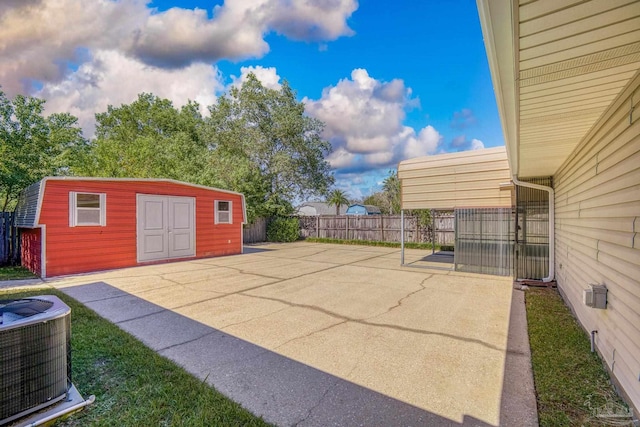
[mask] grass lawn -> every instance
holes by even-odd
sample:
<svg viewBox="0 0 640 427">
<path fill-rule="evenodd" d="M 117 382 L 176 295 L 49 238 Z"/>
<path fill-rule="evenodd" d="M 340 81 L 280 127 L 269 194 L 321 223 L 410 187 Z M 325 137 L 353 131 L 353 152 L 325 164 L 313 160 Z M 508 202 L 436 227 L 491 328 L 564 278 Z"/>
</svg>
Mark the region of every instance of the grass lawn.
<svg viewBox="0 0 640 427">
<path fill-rule="evenodd" d="M 26 279 L 36 278 L 36 276 L 28 270 L 23 267 L 19 266 L 0 266 L 0 281 Z"/>
<path fill-rule="evenodd" d="M 58 291 L 49 288 L 28 292 L 0 292 L 0 299 L 47 294 L 55 294 L 72 308 L 72 368 L 73 382 L 85 398 L 92 394 L 96 396 L 96 401 L 83 411 L 55 425 L 58 426 L 258 426 L 268 425 L 261 419 L 256 417 L 209 386 L 191 375 L 171 361 L 160 356 L 136 339 L 74 300 Z"/>
<path fill-rule="evenodd" d="M 393 248 L 401 248 L 401 242 L 390 242 L 347 239 L 320 238 L 316 237 L 307 237 L 303 241 L 314 243 L 325 243 L 351 245 L 372 246 L 390 247 Z M 410 249 L 432 249 L 432 243 L 425 243 L 405 242 L 405 248 Z M 449 245 L 445 246 L 436 245 L 436 249 L 445 250 L 453 250 L 453 247 Z"/>
<path fill-rule="evenodd" d="M 577 322 L 555 289 L 529 289 L 525 294 L 528 326 L 540 426 L 603 426 L 603 421 L 595 418 L 595 410 L 602 408 L 607 404 L 626 406 L 616 394 L 609 380 L 609 376 L 597 354 L 590 352 L 590 339 Z"/>
</svg>

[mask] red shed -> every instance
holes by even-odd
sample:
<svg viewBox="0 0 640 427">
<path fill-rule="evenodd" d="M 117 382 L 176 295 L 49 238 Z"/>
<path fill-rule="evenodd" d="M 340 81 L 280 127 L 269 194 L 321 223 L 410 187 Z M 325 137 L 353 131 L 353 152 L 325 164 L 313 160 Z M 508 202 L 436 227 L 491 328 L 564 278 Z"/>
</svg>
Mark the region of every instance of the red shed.
<svg viewBox="0 0 640 427">
<path fill-rule="evenodd" d="M 48 177 L 32 185 L 23 191 L 16 210 L 16 225 L 20 228 L 22 265 L 43 278 L 62 275 L 134 266 L 148 263 L 236 254 L 243 252 L 243 225 L 246 221 L 244 196 L 240 193 L 165 179 L 91 178 L 75 177 Z"/>
</svg>

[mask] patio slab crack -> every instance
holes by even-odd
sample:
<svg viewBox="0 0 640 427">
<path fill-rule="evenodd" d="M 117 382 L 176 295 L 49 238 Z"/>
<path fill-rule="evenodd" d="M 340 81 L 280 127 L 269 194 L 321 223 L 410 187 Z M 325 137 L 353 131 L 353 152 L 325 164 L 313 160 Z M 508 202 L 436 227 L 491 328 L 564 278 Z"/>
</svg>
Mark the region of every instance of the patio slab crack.
<svg viewBox="0 0 640 427">
<path fill-rule="evenodd" d="M 426 288 L 424 285 L 425 282 L 433 277 L 431 273 L 429 276 L 425 278 L 419 283 L 420 289 L 418 289 L 409 293 L 397 301 L 395 305 L 391 307 L 384 312 L 368 318 L 362 320 L 370 320 L 384 315 L 402 306 L 404 301 L 416 294 L 426 290 Z"/>
<path fill-rule="evenodd" d="M 307 421 L 320 406 L 324 401 L 328 395 L 330 391 L 336 388 L 340 381 L 341 380 L 336 380 L 326 389 L 315 405 L 308 410 L 306 415 L 302 419 L 292 425 L 298 427 L 299 426 Z M 350 377 L 355 370 L 359 365 L 367 352 L 365 348 L 360 354 L 354 364 L 349 371 L 343 378 L 348 381 Z M 339 322 L 341 323 L 331 326 L 337 326 L 346 322 Z M 330 328 L 324 328 L 325 330 Z"/>
<path fill-rule="evenodd" d="M 159 352 L 171 349 L 180 346 L 187 344 L 189 344 L 199 340 L 205 337 L 215 334 L 220 332 L 215 329 L 211 331 L 194 338 L 190 339 L 186 341 L 170 345 L 162 348 L 156 349 L 157 352 Z"/>
<path fill-rule="evenodd" d="M 280 344 L 273 349 L 277 350 L 286 345 L 292 342 L 310 337 L 318 333 L 323 332 L 348 322 L 348 320 L 342 320 L 342 321 L 327 326 L 310 332 L 304 335 L 295 337 L 288 340 Z"/>
<path fill-rule="evenodd" d="M 282 303 L 293 307 L 309 309 L 318 312 L 353 323 L 405 332 L 413 333 L 425 336 L 439 336 L 463 342 L 480 345 L 493 350 L 504 352 L 505 348 L 500 347 L 481 340 L 474 338 L 460 336 L 444 332 L 426 330 L 385 323 L 372 322 L 365 319 L 360 319 L 352 318 L 320 307 L 307 304 L 294 303 L 289 301 L 278 298 L 262 296 L 258 296 L 249 294 L 242 294 L 248 297 L 253 298 L 267 300 Z"/>
<path fill-rule="evenodd" d="M 284 307 L 282 308 L 272 312 L 266 313 L 266 314 L 254 317 L 241 321 L 233 323 L 228 324 L 223 326 L 220 326 L 220 330 L 224 330 L 227 328 L 235 326 L 240 325 L 256 320 L 271 316 L 272 315 L 276 314 L 288 309 L 290 307 Z"/>
</svg>

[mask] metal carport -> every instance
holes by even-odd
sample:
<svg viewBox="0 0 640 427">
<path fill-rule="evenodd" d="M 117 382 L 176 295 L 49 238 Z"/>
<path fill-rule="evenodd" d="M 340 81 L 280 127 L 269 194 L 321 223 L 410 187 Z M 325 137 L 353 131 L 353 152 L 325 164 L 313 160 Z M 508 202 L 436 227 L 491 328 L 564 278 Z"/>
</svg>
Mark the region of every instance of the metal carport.
<svg viewBox="0 0 640 427">
<path fill-rule="evenodd" d="M 513 186 L 510 179 L 509 165 L 505 146 L 487 149 L 422 157 L 402 161 L 398 167 L 398 175 L 401 182 L 401 214 L 411 209 L 451 210 L 464 208 L 483 209 L 500 209 L 499 215 L 492 217 L 502 219 L 504 209 L 509 209 L 514 205 L 512 192 Z M 401 233 L 401 265 L 405 264 L 404 229 Z M 478 252 L 477 245 L 467 245 L 467 249 Z M 498 258 L 504 252 L 504 248 L 500 248 L 496 253 Z M 465 259 L 473 259 L 477 257 L 466 255 Z M 501 232 L 503 227 L 497 225 L 496 230 Z M 503 242 L 506 237 L 499 233 Z M 509 240 L 508 232 L 505 240 Z M 468 214 L 465 218 L 473 217 Z M 484 214 L 479 218 L 485 218 Z"/>
</svg>

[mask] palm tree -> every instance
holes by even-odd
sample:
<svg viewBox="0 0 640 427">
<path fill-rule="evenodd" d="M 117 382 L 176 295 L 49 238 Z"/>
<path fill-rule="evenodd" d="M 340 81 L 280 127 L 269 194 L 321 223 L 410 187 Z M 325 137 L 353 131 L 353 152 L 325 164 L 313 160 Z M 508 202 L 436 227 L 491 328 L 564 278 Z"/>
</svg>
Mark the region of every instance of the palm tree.
<svg viewBox="0 0 640 427">
<path fill-rule="evenodd" d="M 341 205 L 348 205 L 349 201 L 343 191 L 338 189 L 334 189 L 329 195 L 326 203 L 330 206 L 336 205 L 336 215 L 339 215 L 339 210 Z"/>
<path fill-rule="evenodd" d="M 396 171 L 390 170 L 388 175 L 383 182 L 383 192 L 389 208 L 389 213 L 392 215 L 397 213 L 400 211 L 401 199 L 400 201 L 401 188 L 401 184 Z"/>
</svg>

